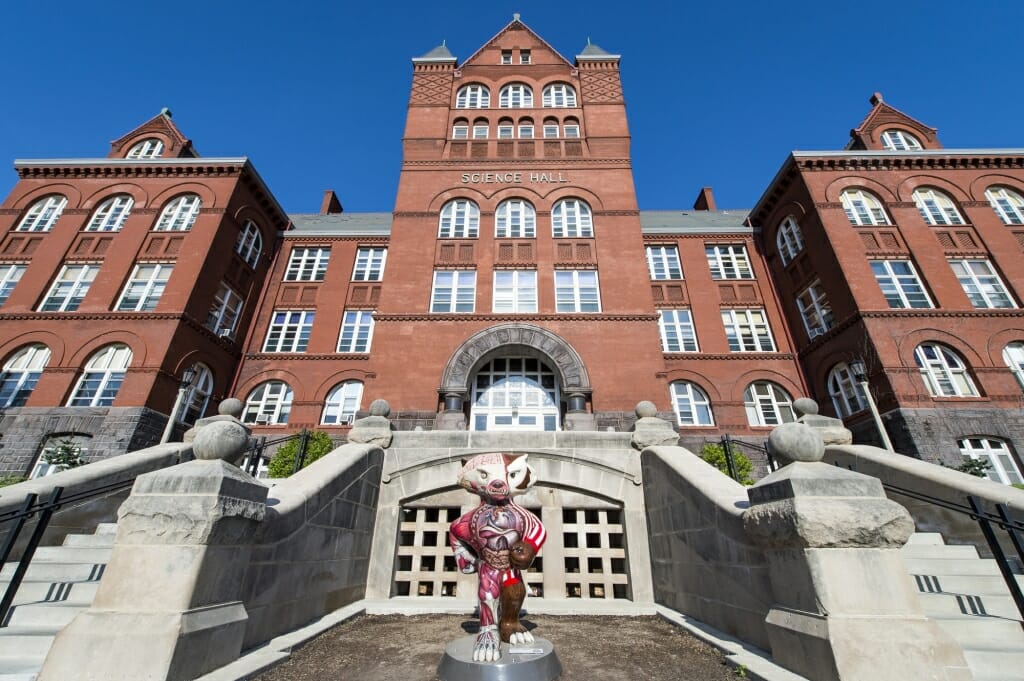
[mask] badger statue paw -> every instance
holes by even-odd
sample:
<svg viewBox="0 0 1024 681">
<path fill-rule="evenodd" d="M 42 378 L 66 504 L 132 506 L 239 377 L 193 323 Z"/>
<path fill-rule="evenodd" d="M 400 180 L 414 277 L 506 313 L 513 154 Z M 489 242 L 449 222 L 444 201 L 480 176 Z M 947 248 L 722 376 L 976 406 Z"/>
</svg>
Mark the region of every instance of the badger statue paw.
<svg viewBox="0 0 1024 681">
<path fill-rule="evenodd" d="M 473 656 L 474 661 L 481 662 L 489 662 L 498 661 L 501 655 L 500 650 L 500 641 L 496 627 L 493 625 L 482 628 L 477 637 L 474 645 Z"/>
</svg>

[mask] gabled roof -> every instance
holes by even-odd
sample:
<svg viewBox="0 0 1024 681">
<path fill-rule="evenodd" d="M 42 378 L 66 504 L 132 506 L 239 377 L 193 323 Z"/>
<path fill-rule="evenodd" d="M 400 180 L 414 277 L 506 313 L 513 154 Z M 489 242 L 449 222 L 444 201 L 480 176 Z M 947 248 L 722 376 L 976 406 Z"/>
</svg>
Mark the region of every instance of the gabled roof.
<svg viewBox="0 0 1024 681">
<path fill-rule="evenodd" d="M 519 13 L 514 13 L 512 21 L 486 42 L 464 62 L 461 66 L 468 65 L 484 50 L 492 44 L 500 37 L 511 30 L 525 30 L 539 42 L 567 65 L 572 67 L 572 64 L 546 41 L 521 21 Z"/>
<path fill-rule="evenodd" d="M 858 139 L 865 139 L 870 137 L 873 130 L 884 125 L 901 124 L 918 131 L 931 142 L 937 144 L 937 129 L 931 127 L 884 102 L 881 93 L 875 92 L 870 99 L 872 108 L 860 124 L 850 132 L 852 143 Z"/>
<path fill-rule="evenodd" d="M 145 133 L 163 133 L 175 142 L 172 146 L 183 151 L 191 149 L 191 141 L 187 138 L 183 134 L 173 122 L 170 110 L 165 107 L 157 115 L 111 143 L 113 149 L 118 149 L 124 146 L 128 141 Z"/>
</svg>

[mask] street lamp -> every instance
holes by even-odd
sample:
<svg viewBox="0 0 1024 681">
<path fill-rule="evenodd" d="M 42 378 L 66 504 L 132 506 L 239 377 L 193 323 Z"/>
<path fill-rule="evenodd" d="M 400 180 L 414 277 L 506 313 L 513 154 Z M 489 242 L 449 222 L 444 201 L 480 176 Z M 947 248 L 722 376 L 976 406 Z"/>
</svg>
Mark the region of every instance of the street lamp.
<svg viewBox="0 0 1024 681">
<path fill-rule="evenodd" d="M 168 442 L 171 436 L 186 394 L 191 386 L 193 381 L 198 373 L 194 366 L 190 366 L 183 370 L 183 371 L 176 399 L 172 408 L 171 413 L 161 439 L 161 444 Z"/>
<path fill-rule="evenodd" d="M 855 379 L 861 388 L 873 417 L 876 427 L 887 450 L 891 452 L 895 451 L 882 421 L 869 387 L 866 365 L 862 360 L 857 359 L 848 363 L 849 368 L 853 374 Z"/>
</svg>

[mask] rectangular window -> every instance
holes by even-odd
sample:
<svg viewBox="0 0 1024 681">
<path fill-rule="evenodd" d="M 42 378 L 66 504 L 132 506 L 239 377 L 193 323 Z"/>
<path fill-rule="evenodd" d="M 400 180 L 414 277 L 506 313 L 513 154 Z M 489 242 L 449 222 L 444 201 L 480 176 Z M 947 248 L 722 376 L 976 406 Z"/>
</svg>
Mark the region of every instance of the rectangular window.
<svg viewBox="0 0 1024 681">
<path fill-rule="evenodd" d="M 711 273 L 713 279 L 754 279 L 746 251 L 744 245 L 715 245 L 706 247 L 706 255 Z"/>
<path fill-rule="evenodd" d="M 519 139 L 530 139 L 534 138 L 534 126 L 531 124 L 519 124 Z"/>
<path fill-rule="evenodd" d="M 531 51 L 526 49 L 520 49 L 520 64 L 531 64 Z"/>
<path fill-rule="evenodd" d="M 72 265 L 64 265 L 38 311 L 73 311 L 77 310 L 88 291 L 99 269 L 99 264 L 76 264 Z"/>
<path fill-rule="evenodd" d="M 204 325 L 220 337 L 232 337 L 244 303 L 243 298 L 227 285 L 222 283 L 216 295 L 206 321 Z"/>
<path fill-rule="evenodd" d="M 382 278 L 386 260 L 387 248 L 358 248 L 356 259 L 352 277 L 352 281 L 380 281 Z"/>
<path fill-rule="evenodd" d="M 834 319 L 830 305 L 819 281 L 815 281 L 796 298 L 809 338 L 813 338 L 824 333 L 834 325 Z"/>
<path fill-rule="evenodd" d="M 173 264 L 147 263 L 136 264 L 130 279 L 124 289 L 115 309 L 119 311 L 153 311 L 157 304 L 165 288 L 173 269 Z"/>
<path fill-rule="evenodd" d="M 489 127 L 486 125 L 473 125 L 473 139 L 485 139 L 488 137 Z"/>
<path fill-rule="evenodd" d="M 1015 306 L 1005 286 L 991 264 L 988 260 L 949 260 L 950 264 L 964 291 L 975 308 L 1011 308 Z"/>
<path fill-rule="evenodd" d="M 263 352 L 304 352 L 307 347 L 315 315 L 314 311 L 287 311 L 275 310 L 272 319 L 263 348 Z"/>
<path fill-rule="evenodd" d="M 493 312 L 498 313 L 536 313 L 538 309 L 537 296 L 537 282 L 536 271 L 530 270 L 499 270 L 494 273 Z"/>
<path fill-rule="evenodd" d="M 722 310 L 721 315 L 725 329 L 730 350 L 734 352 L 774 352 L 775 348 L 764 310 L 760 309 L 751 309 L 747 310 Z"/>
<path fill-rule="evenodd" d="M 663 352 L 698 352 L 698 346 L 690 311 L 686 309 L 679 310 L 660 310 L 659 328 Z"/>
<path fill-rule="evenodd" d="M 454 125 L 452 131 L 452 139 L 468 139 L 469 128 L 467 125 Z"/>
<path fill-rule="evenodd" d="M 476 272 L 472 270 L 457 270 L 449 271 L 434 271 L 430 311 L 434 313 L 454 312 L 459 313 L 472 313 L 475 309 L 475 296 Z"/>
<path fill-rule="evenodd" d="M 646 246 L 646 253 L 650 276 L 652 280 L 682 279 L 682 272 L 677 247 L 673 246 Z"/>
<path fill-rule="evenodd" d="M 559 129 L 558 125 L 548 125 L 546 123 L 543 127 L 543 136 L 546 138 L 557 138 L 559 135 Z"/>
<path fill-rule="evenodd" d="M 499 125 L 497 128 L 497 135 L 498 139 L 512 139 L 514 136 L 514 125 Z"/>
<path fill-rule="evenodd" d="M 870 262 L 871 268 L 885 298 L 890 308 L 932 308 L 933 304 L 927 294 L 911 262 L 899 260 L 880 260 Z"/>
<path fill-rule="evenodd" d="M 286 281 L 322 281 L 325 275 L 331 251 L 330 247 L 311 247 L 307 248 L 292 248 L 284 279 Z"/>
<path fill-rule="evenodd" d="M 598 273 L 593 270 L 568 270 L 555 272 L 555 285 L 556 311 L 570 313 L 577 312 L 588 313 L 601 311 L 599 290 Z"/>
<path fill-rule="evenodd" d="M 501 61 L 500 63 L 504 65 L 508 65 L 512 64 L 512 50 L 501 50 Z"/>
<path fill-rule="evenodd" d="M 342 353 L 368 353 L 371 345 L 374 324 L 372 310 L 346 310 L 343 317 L 337 352 Z"/>
<path fill-rule="evenodd" d="M 564 137 L 569 138 L 580 138 L 580 129 L 579 125 L 573 124 L 565 124 L 563 127 Z"/>
<path fill-rule="evenodd" d="M 4 304 L 23 275 L 26 269 L 26 265 L 22 264 L 2 264 L 0 267 L 0 307 Z"/>
</svg>

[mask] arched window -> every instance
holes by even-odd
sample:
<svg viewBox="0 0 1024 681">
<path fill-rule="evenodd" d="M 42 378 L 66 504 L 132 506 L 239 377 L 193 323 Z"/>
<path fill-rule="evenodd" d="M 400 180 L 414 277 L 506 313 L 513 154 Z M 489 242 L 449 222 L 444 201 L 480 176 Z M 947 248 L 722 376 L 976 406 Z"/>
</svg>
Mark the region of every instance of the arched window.
<svg viewBox="0 0 1024 681">
<path fill-rule="evenodd" d="M 859 226 L 886 225 L 890 224 L 880 201 L 872 193 L 859 189 L 848 189 L 843 191 L 840 198 L 845 211 L 851 224 Z"/>
<path fill-rule="evenodd" d="M 354 422 L 356 413 L 360 408 L 363 389 L 363 383 L 355 380 L 349 380 L 337 385 L 331 390 L 326 399 L 320 423 L 327 425 L 350 425 Z"/>
<path fill-rule="evenodd" d="M 127 159 L 147 159 L 159 157 L 162 153 L 164 148 L 164 143 L 160 140 L 156 138 L 147 138 L 133 145 L 126 155 Z"/>
<path fill-rule="evenodd" d="M 248 264 L 253 268 L 257 266 L 262 249 L 262 239 L 259 228 L 252 220 L 247 220 L 245 223 L 236 243 L 236 253 Z"/>
<path fill-rule="evenodd" d="M 562 127 L 563 137 L 568 138 L 580 138 L 580 126 L 577 118 L 570 116 L 565 118 Z"/>
<path fill-rule="evenodd" d="M 42 344 L 32 344 L 22 348 L 9 358 L 0 374 L 0 408 L 19 407 L 24 405 L 33 391 L 40 376 L 50 358 L 50 351 L 48 347 Z"/>
<path fill-rule="evenodd" d="M 964 221 L 952 200 L 943 192 L 930 188 L 919 188 L 913 192 L 913 197 L 918 209 L 926 223 L 930 225 L 962 225 Z"/>
<path fill-rule="evenodd" d="M 535 226 L 536 218 L 535 208 L 526 200 L 516 198 L 504 201 L 498 205 L 495 215 L 495 238 L 534 238 L 536 234 Z"/>
<path fill-rule="evenodd" d="M 955 351 L 941 344 L 928 342 L 920 345 L 915 349 L 915 359 L 930 394 L 937 397 L 962 397 L 977 396 L 978 392 L 967 371 L 964 363 Z"/>
<path fill-rule="evenodd" d="M 515 127 L 513 119 L 509 117 L 503 117 L 499 119 L 496 131 L 496 135 L 498 139 L 514 139 Z"/>
<path fill-rule="evenodd" d="M 679 426 L 709 426 L 714 425 L 710 402 L 706 394 L 695 384 L 684 381 L 675 381 L 670 384 L 670 392 L 673 406 Z"/>
<path fill-rule="evenodd" d="M 473 139 L 487 139 L 489 136 L 489 120 L 486 118 L 478 118 L 473 121 L 472 136 Z"/>
<path fill-rule="evenodd" d="M 777 236 L 777 243 L 778 251 L 784 265 L 788 265 L 803 249 L 804 245 L 802 233 L 798 223 L 793 216 L 788 216 L 779 225 Z"/>
<path fill-rule="evenodd" d="M 117 195 L 106 200 L 97 208 L 92 218 L 86 227 L 86 231 L 103 231 L 107 232 L 120 231 L 129 215 L 135 201 L 130 195 Z"/>
<path fill-rule="evenodd" d="M 546 138 L 558 138 L 560 135 L 559 131 L 560 129 L 560 124 L 558 119 L 553 117 L 546 117 L 543 121 L 542 129 L 543 137 Z"/>
<path fill-rule="evenodd" d="M 528 85 L 521 83 L 513 83 L 503 87 L 500 92 L 499 97 L 499 108 L 529 108 L 533 106 L 533 95 L 532 90 Z"/>
<path fill-rule="evenodd" d="M 533 139 L 535 136 L 535 131 L 534 120 L 529 117 L 521 117 L 518 122 L 518 137 L 521 139 Z"/>
<path fill-rule="evenodd" d="M 1002 439 L 985 436 L 971 436 L 957 441 L 961 455 L 967 458 L 986 461 L 992 466 L 986 471 L 986 476 L 992 481 L 1011 485 L 1024 483 L 1020 471 L 1007 443 Z"/>
<path fill-rule="evenodd" d="M 562 199 L 554 204 L 551 211 L 552 229 L 553 238 L 572 238 L 593 237 L 592 213 L 588 204 L 580 199 Z"/>
<path fill-rule="evenodd" d="M 575 108 L 577 105 L 576 92 L 570 85 L 563 83 L 555 83 L 544 88 L 542 96 L 542 106 L 546 108 L 550 107 L 557 108 Z"/>
<path fill-rule="evenodd" d="M 202 205 L 201 198 L 195 194 L 184 194 L 175 198 L 166 204 L 154 228 L 157 231 L 188 231 L 197 219 Z"/>
<path fill-rule="evenodd" d="M 557 376 L 549 366 L 537 358 L 517 356 L 495 358 L 480 368 L 473 381 L 470 428 L 477 431 L 494 430 L 516 430 L 555 431 L 559 429 L 560 400 Z"/>
<path fill-rule="evenodd" d="M 191 426 L 199 419 L 204 417 L 209 403 L 214 384 L 212 371 L 205 364 L 198 363 L 193 366 L 196 372 L 185 394 L 183 414 L 180 421 Z"/>
<path fill-rule="evenodd" d="M 752 426 L 773 426 L 796 420 L 790 396 L 781 386 L 769 381 L 761 381 L 750 384 L 745 391 L 744 399 L 748 422 Z"/>
<path fill-rule="evenodd" d="M 986 196 L 995 212 L 1005 224 L 1024 225 L 1024 197 L 1015 191 L 1005 187 L 994 186 L 986 189 Z"/>
<path fill-rule="evenodd" d="M 462 109 L 489 108 L 490 104 L 490 95 L 487 87 L 480 84 L 468 84 L 459 89 L 456 99 L 456 108 Z"/>
<path fill-rule="evenodd" d="M 1016 341 L 1008 344 L 1004 349 L 1002 355 L 1004 361 L 1013 373 L 1022 388 L 1024 388 L 1024 342 Z"/>
<path fill-rule="evenodd" d="M 479 231 L 479 221 L 480 211 L 476 203 L 467 199 L 455 199 L 445 204 L 441 209 L 440 216 L 438 238 L 477 238 Z"/>
<path fill-rule="evenodd" d="M 242 422 L 264 425 L 287 424 L 293 398 L 293 391 L 287 383 L 275 380 L 262 383 L 253 390 L 247 398 L 243 415 Z"/>
<path fill-rule="evenodd" d="M 922 146 L 920 142 L 916 137 L 909 133 L 898 129 L 887 129 L 881 135 L 881 141 L 884 149 L 896 151 L 914 151 L 921 150 Z"/>
<path fill-rule="evenodd" d="M 55 194 L 42 198 L 34 203 L 19 224 L 15 231 L 42 232 L 47 232 L 51 230 L 67 204 L 67 199 L 64 195 Z"/>
<path fill-rule="evenodd" d="M 469 138 L 469 121 L 465 118 L 458 118 L 453 121 L 452 134 L 452 140 L 464 140 Z"/>
<path fill-rule="evenodd" d="M 132 360 L 132 352 L 128 346 L 123 344 L 111 344 L 97 351 L 88 361 L 80 379 L 66 406 L 105 407 L 113 404 L 126 374 L 127 369 Z"/>
<path fill-rule="evenodd" d="M 827 381 L 828 390 L 838 417 L 843 418 L 868 408 L 862 390 L 849 366 L 845 363 L 839 363 L 830 371 Z"/>
</svg>

